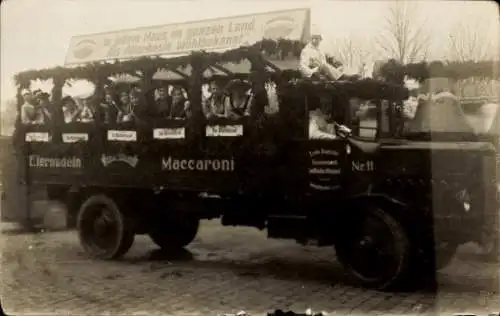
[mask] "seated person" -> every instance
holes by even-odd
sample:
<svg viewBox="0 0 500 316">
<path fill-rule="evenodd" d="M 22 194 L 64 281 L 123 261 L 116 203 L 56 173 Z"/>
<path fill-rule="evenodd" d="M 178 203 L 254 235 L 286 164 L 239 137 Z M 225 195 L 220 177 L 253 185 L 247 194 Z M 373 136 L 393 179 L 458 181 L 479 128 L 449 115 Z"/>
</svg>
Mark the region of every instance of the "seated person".
<svg viewBox="0 0 500 316">
<path fill-rule="evenodd" d="M 50 101 L 50 94 L 43 92 L 40 90 L 35 94 L 37 106 L 36 107 L 36 113 L 37 117 L 41 124 L 47 123 L 53 119 L 54 115 L 54 110 L 52 105 Z"/>
<path fill-rule="evenodd" d="M 30 91 L 26 89 L 21 90 L 21 94 L 23 98 L 23 104 L 21 105 L 20 112 L 21 123 L 27 125 L 29 125 L 34 124 L 35 116 L 35 109 L 34 100 Z"/>
<path fill-rule="evenodd" d="M 74 99 L 69 96 L 65 96 L 61 101 L 62 101 L 62 107 L 64 122 L 67 123 L 79 122 L 79 117 L 81 110 L 76 103 Z"/>
<path fill-rule="evenodd" d="M 250 83 L 246 81 L 237 79 L 230 81 L 226 88 L 229 94 L 225 99 L 224 110 L 225 108 L 224 115 L 226 118 L 235 119 L 250 115 L 250 112 L 253 101 L 253 95 L 248 91 L 251 87 Z"/>
<path fill-rule="evenodd" d="M 42 104 L 39 98 L 43 92 L 40 90 L 33 92 L 33 93 L 26 89 L 21 93 L 24 99 L 24 103 L 21 107 L 21 123 L 28 125 L 39 125 L 43 124 L 50 119 L 51 116 L 49 111 L 48 100 L 48 93 L 46 98 L 44 94 Z"/>
<path fill-rule="evenodd" d="M 309 139 L 335 139 L 336 135 L 332 124 L 328 124 L 327 117 L 321 109 L 320 107 L 316 108 L 316 109 L 309 112 Z"/>
<path fill-rule="evenodd" d="M 81 109 L 78 117 L 78 121 L 84 123 L 90 123 L 95 121 L 96 115 L 95 111 L 92 106 L 91 103 L 91 97 L 89 97 L 83 99 Z"/>
<path fill-rule="evenodd" d="M 171 102 L 168 117 L 174 119 L 183 119 L 187 118 L 190 111 L 190 105 L 187 99 L 184 94 L 183 88 L 180 86 L 173 86 L 171 93 Z"/>
<path fill-rule="evenodd" d="M 409 96 L 409 98 L 408 99 L 403 101 L 403 113 L 402 113 L 405 120 L 410 120 L 414 118 L 416 113 L 416 110 L 418 106 L 418 100 L 416 96 Z"/>
<path fill-rule="evenodd" d="M 210 95 L 203 103 L 203 110 L 204 114 L 207 118 L 218 117 L 224 117 L 225 113 L 225 109 L 224 104 L 225 96 L 222 90 L 219 85 L 216 81 L 211 81 L 209 87 Z"/>
<path fill-rule="evenodd" d="M 169 95 L 168 94 L 168 88 L 163 86 L 157 89 L 158 95 L 158 99 L 156 99 L 155 104 L 155 115 L 156 115 L 163 118 L 168 118 L 170 113 L 170 109 L 171 99 Z"/>
<path fill-rule="evenodd" d="M 129 122 L 133 120 L 133 116 L 131 111 L 131 107 L 130 100 L 129 92 L 125 91 L 120 92 L 120 101 L 117 115 L 117 119 L 116 122 L 119 123 Z"/>
<path fill-rule="evenodd" d="M 130 108 L 131 118 L 133 121 L 137 121 L 143 119 L 147 116 L 148 112 L 148 105 L 145 97 L 142 91 L 138 89 L 132 89 L 129 95 L 130 103 Z"/>
<path fill-rule="evenodd" d="M 119 109 L 118 103 L 116 100 L 114 92 L 110 89 L 106 89 L 103 102 L 101 102 L 100 106 L 102 117 L 103 123 L 107 124 L 111 122 L 116 122 L 117 116 Z"/>
<path fill-rule="evenodd" d="M 279 101 L 277 93 L 277 89 L 276 84 L 272 83 L 266 83 L 265 87 L 267 94 L 267 103 L 265 107 L 264 108 L 264 112 L 268 115 L 270 115 L 275 114 L 279 112 Z"/>
<path fill-rule="evenodd" d="M 314 32 L 311 36 L 311 40 L 302 50 L 300 56 L 300 61 L 299 68 L 303 76 L 308 78 L 322 74 L 326 76 L 330 80 L 337 80 L 343 75 L 341 70 L 327 63 L 326 57 L 324 53 L 320 50 L 319 46 L 322 40 L 322 35 L 318 32 Z"/>
</svg>

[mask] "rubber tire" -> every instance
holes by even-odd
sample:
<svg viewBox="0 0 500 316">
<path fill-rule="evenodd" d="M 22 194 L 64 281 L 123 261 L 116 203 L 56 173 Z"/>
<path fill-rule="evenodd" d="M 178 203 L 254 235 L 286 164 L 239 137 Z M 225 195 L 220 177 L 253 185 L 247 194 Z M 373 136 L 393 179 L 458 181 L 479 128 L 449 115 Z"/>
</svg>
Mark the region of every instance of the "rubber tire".
<svg viewBox="0 0 500 316">
<path fill-rule="evenodd" d="M 367 288 L 383 291 L 397 290 L 405 284 L 409 277 L 410 271 L 411 256 L 410 241 L 404 228 L 399 222 L 386 212 L 379 208 L 375 208 L 367 211 L 365 216 L 374 216 L 381 220 L 384 224 L 388 226 L 392 233 L 393 239 L 397 244 L 401 257 L 398 270 L 391 278 L 382 280 L 369 280 L 363 277 L 357 272 L 354 269 L 348 261 L 347 255 L 341 245 L 342 239 L 338 240 L 335 245 L 337 258 L 344 268 L 345 271 L 351 280 L 357 285 Z"/>
<path fill-rule="evenodd" d="M 133 231 L 127 229 L 126 218 L 116 202 L 104 194 L 90 196 L 82 205 L 78 213 L 77 222 L 77 226 L 78 234 L 81 246 L 90 257 L 97 259 L 111 260 L 120 258 L 128 252 L 132 246 L 134 241 L 135 235 Z M 81 226 L 86 214 L 89 210 L 89 208 L 96 205 L 106 205 L 113 214 L 119 224 L 118 235 L 119 233 L 118 241 L 113 248 L 102 252 L 96 252 L 88 243 L 82 233 Z"/>
<path fill-rule="evenodd" d="M 152 224 L 150 231 L 148 234 L 153 242 L 163 250 L 174 251 L 181 249 L 191 243 L 195 238 L 198 232 L 200 220 L 196 218 L 190 218 L 182 220 L 178 220 L 165 218 L 164 221 L 158 221 Z"/>
</svg>

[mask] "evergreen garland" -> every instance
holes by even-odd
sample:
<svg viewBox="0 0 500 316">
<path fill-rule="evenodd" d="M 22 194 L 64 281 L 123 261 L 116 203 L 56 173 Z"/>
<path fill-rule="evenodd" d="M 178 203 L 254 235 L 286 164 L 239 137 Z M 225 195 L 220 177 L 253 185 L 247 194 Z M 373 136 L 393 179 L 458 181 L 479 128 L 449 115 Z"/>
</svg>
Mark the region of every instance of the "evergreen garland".
<svg viewBox="0 0 500 316">
<path fill-rule="evenodd" d="M 269 40 L 267 39 L 250 46 L 246 46 L 220 53 L 211 53 L 203 51 L 193 52 L 189 55 L 170 58 L 156 57 L 144 57 L 131 60 L 122 61 L 116 60 L 112 62 L 96 62 L 90 63 L 77 67 L 57 67 L 39 70 L 30 70 L 22 72 L 14 76 L 15 83 L 19 86 L 28 87 L 31 80 L 44 80 L 53 79 L 58 82 L 64 82 L 69 79 L 80 80 L 87 80 L 94 82 L 119 74 L 129 74 L 135 76 L 139 76 L 138 71 L 145 73 L 153 73 L 158 69 L 164 69 L 167 65 L 172 69 L 185 68 L 193 63 L 196 58 L 203 58 L 205 66 L 221 63 L 238 63 L 246 59 L 250 59 L 258 53 L 273 59 L 283 59 L 293 57 L 298 59 L 305 44 L 299 41 L 294 41 L 282 39 L 276 40 Z M 342 65 L 332 57 L 328 56 L 326 61 L 337 67 Z"/>
<path fill-rule="evenodd" d="M 379 71 L 373 74 L 379 76 L 390 82 L 397 83 L 402 83 L 406 77 L 417 80 L 421 83 L 430 78 L 440 77 L 444 77 L 456 80 L 465 79 L 473 77 L 479 78 L 500 79 L 500 61 L 482 61 L 476 62 L 472 61 L 462 62 L 438 61 L 412 63 L 403 65 L 392 58 L 382 65 Z"/>
</svg>

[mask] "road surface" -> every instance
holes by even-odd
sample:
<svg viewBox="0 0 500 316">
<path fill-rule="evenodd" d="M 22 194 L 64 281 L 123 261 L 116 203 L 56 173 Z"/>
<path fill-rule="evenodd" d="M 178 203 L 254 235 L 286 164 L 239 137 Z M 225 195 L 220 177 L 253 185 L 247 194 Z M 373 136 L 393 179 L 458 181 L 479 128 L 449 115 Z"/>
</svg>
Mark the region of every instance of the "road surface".
<svg viewBox="0 0 500 316">
<path fill-rule="evenodd" d="M 215 221 L 204 221 L 196 241 L 184 252 L 171 258 L 165 257 L 147 237 L 141 236 L 137 238 L 133 248 L 123 261 L 116 262 L 92 261 L 86 258 L 79 246 L 75 232 L 70 231 L 27 234 L 3 233 L 0 238 L 1 256 L 1 296 L 4 309 L 8 314 L 39 313 L 60 313 L 84 315 L 94 315 L 106 313 L 161 315 L 215 315 L 219 313 L 234 313 L 243 310 L 254 315 L 281 309 L 302 312 L 309 308 L 335 315 L 358 314 L 443 314 L 448 315 L 459 312 L 477 312 L 484 315 L 491 311 L 500 311 L 500 297 L 494 293 L 498 288 L 498 266 L 482 262 L 467 253 L 457 255 L 451 266 L 439 274 L 439 290 L 437 294 L 423 291 L 416 293 L 382 293 L 349 286 L 336 260 L 333 249 L 300 246 L 290 241 L 268 240 L 263 232 L 249 228 L 222 227 Z"/>
</svg>

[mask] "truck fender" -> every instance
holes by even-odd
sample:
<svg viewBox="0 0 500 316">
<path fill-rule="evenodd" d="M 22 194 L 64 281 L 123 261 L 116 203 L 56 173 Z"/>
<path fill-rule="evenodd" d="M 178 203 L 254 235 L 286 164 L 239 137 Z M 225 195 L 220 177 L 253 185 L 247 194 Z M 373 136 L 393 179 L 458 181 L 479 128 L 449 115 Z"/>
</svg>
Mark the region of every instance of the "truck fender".
<svg viewBox="0 0 500 316">
<path fill-rule="evenodd" d="M 369 206 L 376 205 L 385 211 L 390 213 L 396 220 L 404 220 L 404 218 L 408 218 L 408 212 L 410 209 L 409 205 L 407 204 L 401 199 L 381 193 L 373 194 L 364 193 L 360 194 L 352 195 L 345 199 L 343 206 L 343 210 L 336 215 L 340 217 L 336 219 L 336 222 L 339 230 L 345 229 L 350 225 L 345 225 L 346 221 L 349 222 L 350 219 L 359 218 L 368 205 Z"/>
<path fill-rule="evenodd" d="M 358 194 L 347 197 L 345 202 L 348 209 L 351 206 L 357 207 L 361 203 L 374 203 L 384 205 L 392 209 L 396 208 L 401 209 L 407 209 L 409 208 L 408 204 L 401 199 L 397 197 L 390 196 L 386 194 L 380 193 L 361 193 L 363 194 Z"/>
</svg>

